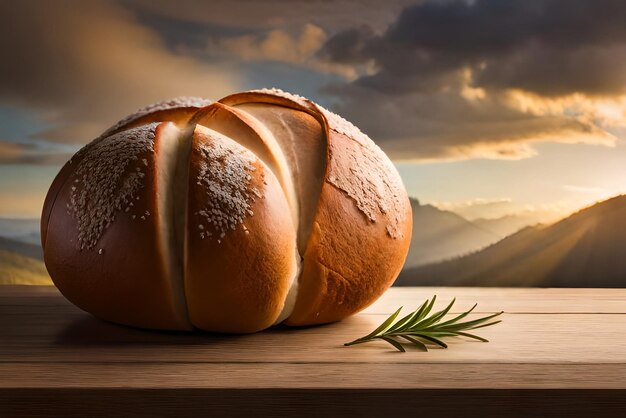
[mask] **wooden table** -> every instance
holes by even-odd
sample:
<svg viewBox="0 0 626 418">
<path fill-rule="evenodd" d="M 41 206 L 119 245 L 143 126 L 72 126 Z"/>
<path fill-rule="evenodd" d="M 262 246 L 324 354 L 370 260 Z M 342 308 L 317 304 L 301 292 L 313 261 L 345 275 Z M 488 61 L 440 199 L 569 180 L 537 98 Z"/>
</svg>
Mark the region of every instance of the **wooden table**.
<svg viewBox="0 0 626 418">
<path fill-rule="evenodd" d="M 70 305 L 53 287 L 0 286 L 0 416 L 181 416 L 197 414 L 204 416 L 321 416 L 437 415 L 442 416 L 626 416 L 626 289 L 391 288 L 379 301 L 360 314 L 339 323 L 302 329 L 276 328 L 258 334 L 242 336 L 149 332 L 102 322 Z M 456 295 L 456 313 L 478 302 L 477 314 L 505 310 L 502 324 L 480 330 L 478 334 L 491 340 L 487 343 L 463 339 L 449 339 L 449 348 L 399 353 L 381 341 L 346 348 L 342 344 L 367 333 L 402 304 L 407 312 L 435 293 L 441 307 Z"/>
</svg>

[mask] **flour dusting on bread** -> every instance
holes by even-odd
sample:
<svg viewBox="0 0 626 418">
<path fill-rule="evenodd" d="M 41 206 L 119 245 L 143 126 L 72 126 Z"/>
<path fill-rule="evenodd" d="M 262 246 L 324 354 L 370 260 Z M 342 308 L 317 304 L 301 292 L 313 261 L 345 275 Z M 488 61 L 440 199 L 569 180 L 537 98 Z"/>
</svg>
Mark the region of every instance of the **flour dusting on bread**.
<svg viewBox="0 0 626 418">
<path fill-rule="evenodd" d="M 197 230 L 202 238 L 215 238 L 219 244 L 229 230 L 234 230 L 243 223 L 246 217 L 254 215 L 251 207 L 256 198 L 261 198 L 262 194 L 257 188 L 251 186 L 252 175 L 257 169 L 254 155 L 242 147 L 230 146 L 226 143 L 233 142 L 215 131 L 206 129 L 202 131 L 211 141 L 201 142 L 196 146 L 202 157 L 196 183 L 205 189 L 207 198 L 205 208 L 197 212 L 201 219 L 197 226 Z M 245 232 L 246 227 L 242 225 Z"/>
<path fill-rule="evenodd" d="M 143 186 L 144 171 L 149 164 L 145 154 L 154 152 L 154 143 L 156 123 L 154 123 L 118 133 L 95 142 L 85 149 L 83 156 L 69 180 L 71 184 L 70 200 L 66 206 L 69 213 L 77 223 L 78 233 L 78 246 L 81 250 L 94 248 L 105 230 L 114 222 L 117 212 L 121 211 L 130 212 L 133 217 L 145 220 L 151 215 L 148 211 L 137 212 L 134 208 L 138 192 Z"/>
<path fill-rule="evenodd" d="M 403 236 L 401 226 L 404 222 L 404 187 L 393 165 L 380 148 L 370 138 L 354 125 L 340 116 L 318 105 L 326 119 L 330 129 L 354 141 L 359 147 L 348 147 L 348 159 L 341 162 L 348 165 L 341 175 L 328 175 L 326 181 L 343 191 L 351 198 L 370 221 L 376 222 L 378 217 L 386 217 L 386 231 L 391 238 L 399 238 Z M 331 157 L 331 167 L 336 166 L 333 162 Z"/>
</svg>

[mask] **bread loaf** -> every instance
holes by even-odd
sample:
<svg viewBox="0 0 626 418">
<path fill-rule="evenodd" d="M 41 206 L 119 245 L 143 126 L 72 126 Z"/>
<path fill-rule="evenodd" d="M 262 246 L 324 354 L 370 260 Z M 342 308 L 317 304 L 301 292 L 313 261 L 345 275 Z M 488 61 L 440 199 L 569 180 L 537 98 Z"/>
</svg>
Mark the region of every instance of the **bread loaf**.
<svg viewBox="0 0 626 418">
<path fill-rule="evenodd" d="M 103 320 L 144 328 L 244 333 L 258 331 L 279 323 L 295 326 L 334 322 L 358 312 L 376 300 L 395 280 L 404 262 L 411 237 L 412 221 L 410 203 L 397 171 L 382 150 L 352 124 L 309 100 L 273 88 L 234 94 L 216 102 L 195 98 L 179 98 L 147 107 L 119 122 L 79 151 L 61 170 L 48 191 L 42 214 L 41 233 L 46 266 L 56 286 L 73 304 Z"/>
</svg>

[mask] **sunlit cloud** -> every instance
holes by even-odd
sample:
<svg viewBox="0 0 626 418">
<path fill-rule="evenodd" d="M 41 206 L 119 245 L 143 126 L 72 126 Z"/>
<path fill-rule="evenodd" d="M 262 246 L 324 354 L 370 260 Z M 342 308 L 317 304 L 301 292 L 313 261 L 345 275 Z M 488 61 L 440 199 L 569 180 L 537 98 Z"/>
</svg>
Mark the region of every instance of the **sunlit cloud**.
<svg viewBox="0 0 626 418">
<path fill-rule="evenodd" d="M 455 201 L 433 201 L 429 203 L 438 208 L 456 213 L 471 221 L 478 219 L 497 219 L 507 216 L 511 216 L 528 219 L 528 224 L 539 223 L 551 223 L 560 219 L 578 209 L 585 204 L 575 203 L 570 201 L 560 200 L 538 204 L 520 204 L 511 198 L 505 197 L 498 197 L 494 198 L 477 198 Z"/>
<path fill-rule="evenodd" d="M 0 161 L 4 159 L 9 159 L 14 158 L 18 156 L 24 152 L 26 147 L 4 140 L 0 140 Z"/>
<path fill-rule="evenodd" d="M 605 188 L 597 187 L 580 186 L 574 185 L 564 185 L 562 189 L 573 192 L 578 193 L 597 195 L 603 195 L 607 196 L 613 195 L 611 191 Z"/>
<path fill-rule="evenodd" d="M 596 128 L 595 132 L 589 132 L 600 144 L 610 146 L 614 144 L 616 138 L 607 132 L 605 128 L 620 127 L 626 127 L 626 95 L 606 96 L 590 96 L 579 93 L 574 93 L 558 97 L 545 97 L 529 92 L 513 89 L 505 91 L 505 99 L 508 105 L 522 112 L 535 115 L 567 115 L 592 128 Z"/>
<path fill-rule="evenodd" d="M 329 37 L 322 28 L 311 24 L 306 24 L 296 33 L 281 29 L 275 29 L 263 33 L 210 39 L 207 46 L 207 52 L 214 54 L 226 54 L 230 59 L 235 58 L 245 61 L 270 61 L 290 64 L 325 73 L 336 74 L 350 81 L 355 79 L 360 75 L 372 70 L 359 65 L 335 63 L 319 59 L 316 55 Z"/>
<path fill-rule="evenodd" d="M 476 198 L 460 201 L 437 201 L 431 202 L 432 205 L 444 210 L 457 211 L 466 208 L 481 206 L 510 205 L 513 201 L 511 198 L 505 197 L 500 197 L 496 198 Z"/>
<path fill-rule="evenodd" d="M 2 209 L 0 212 L 0 216 L 12 218 L 36 218 L 40 216 L 44 198 L 45 196 L 45 191 L 37 190 L 25 190 L 21 191 L 11 192 L 11 194 L 5 193 L 0 193 L 0 206 Z"/>
</svg>

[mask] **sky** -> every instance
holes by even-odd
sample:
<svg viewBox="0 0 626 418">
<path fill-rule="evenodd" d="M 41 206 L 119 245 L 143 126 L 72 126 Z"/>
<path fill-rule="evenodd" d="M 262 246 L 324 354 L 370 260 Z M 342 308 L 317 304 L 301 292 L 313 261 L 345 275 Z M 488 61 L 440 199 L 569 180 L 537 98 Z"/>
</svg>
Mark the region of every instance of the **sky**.
<svg viewBox="0 0 626 418">
<path fill-rule="evenodd" d="M 63 163 L 81 147 L 125 115 L 150 103 L 177 96 L 188 95 L 217 99 L 234 92 L 255 88 L 276 87 L 306 96 L 341 114 L 365 131 L 393 159 L 411 196 L 472 219 L 528 214 L 542 221 L 553 220 L 600 200 L 626 191 L 626 27 L 626 2 L 614 0 L 388 0 L 351 0 L 181 1 L 126 0 L 44 1 L 0 2 L 0 80 L 0 217 L 38 217 L 47 188 Z"/>
</svg>

